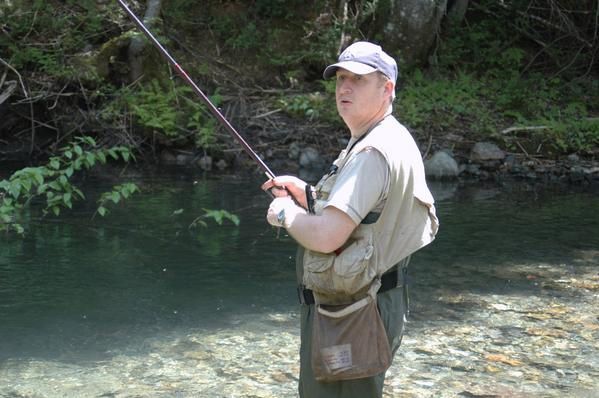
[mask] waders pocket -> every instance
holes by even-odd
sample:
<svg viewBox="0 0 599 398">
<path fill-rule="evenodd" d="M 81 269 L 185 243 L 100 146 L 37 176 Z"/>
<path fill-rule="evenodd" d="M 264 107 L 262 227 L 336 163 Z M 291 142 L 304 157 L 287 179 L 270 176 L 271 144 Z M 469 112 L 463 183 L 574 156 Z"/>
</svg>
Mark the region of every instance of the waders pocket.
<svg viewBox="0 0 599 398">
<path fill-rule="evenodd" d="M 331 381 L 355 379 L 369 377 L 376 375 L 387 370 L 391 363 L 391 353 L 386 332 L 377 307 L 376 299 L 369 295 L 365 298 L 348 306 L 332 306 L 316 305 L 315 310 L 312 334 L 312 366 L 315 378 L 320 381 Z"/>
</svg>

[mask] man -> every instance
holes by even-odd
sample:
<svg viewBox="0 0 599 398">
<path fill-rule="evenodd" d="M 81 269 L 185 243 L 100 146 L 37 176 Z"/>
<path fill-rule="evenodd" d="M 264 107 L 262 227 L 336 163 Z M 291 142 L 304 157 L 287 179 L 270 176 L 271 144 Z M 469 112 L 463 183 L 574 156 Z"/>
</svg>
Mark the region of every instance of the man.
<svg viewBox="0 0 599 398">
<path fill-rule="evenodd" d="M 303 398 L 368 398 L 381 397 L 386 369 L 390 363 L 377 367 L 364 366 L 366 373 L 350 373 L 360 360 L 360 341 L 345 345 L 344 335 L 335 346 L 320 348 L 324 315 L 335 314 L 330 308 L 340 308 L 350 312 L 360 311 L 373 300 L 383 326 L 391 358 L 400 345 L 408 308 L 406 272 L 410 255 L 433 240 L 438 228 L 433 198 L 426 184 L 420 151 L 409 133 L 391 114 L 398 72 L 396 62 L 377 45 L 367 42 L 356 42 L 341 53 L 337 62 L 324 69 L 324 78 L 336 77 L 336 103 L 338 112 L 350 131 L 351 137 L 347 147 L 315 188 L 292 176 L 277 177 L 263 185 L 263 189 L 270 189 L 275 197 L 268 210 L 267 220 L 272 226 L 284 227 L 299 244 L 297 270 L 301 309 L 301 336 L 299 393 Z M 350 320 L 349 328 L 357 328 L 355 335 L 368 335 L 368 329 L 376 327 L 376 321 L 365 324 Z M 342 321 L 341 315 L 335 322 Z"/>
</svg>

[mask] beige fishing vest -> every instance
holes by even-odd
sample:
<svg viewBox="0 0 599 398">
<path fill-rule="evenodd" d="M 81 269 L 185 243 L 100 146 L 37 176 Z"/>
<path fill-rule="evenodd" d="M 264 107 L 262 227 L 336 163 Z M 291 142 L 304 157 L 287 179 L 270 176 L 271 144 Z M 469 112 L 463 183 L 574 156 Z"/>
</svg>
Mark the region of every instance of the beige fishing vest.
<svg viewBox="0 0 599 398">
<path fill-rule="evenodd" d="M 315 214 L 320 215 L 327 204 L 327 199 L 333 188 L 337 177 L 346 163 L 364 149 L 373 148 L 379 151 L 384 157 L 389 167 L 390 175 L 389 189 L 384 207 L 375 223 L 362 223 L 358 225 L 344 245 L 334 253 L 323 253 L 301 248 L 298 253 L 298 281 L 307 288 L 313 290 L 316 302 L 327 304 L 347 304 L 362 299 L 368 292 L 376 294 L 380 281 L 380 276 L 401 260 L 431 242 L 437 233 L 439 223 L 435 213 L 434 200 L 426 184 L 423 164 L 419 149 L 407 129 L 392 116 L 388 116 L 382 121 L 349 151 L 343 150 L 333 164 L 332 171 L 323 177 L 316 186 L 317 197 L 315 205 Z"/>
</svg>

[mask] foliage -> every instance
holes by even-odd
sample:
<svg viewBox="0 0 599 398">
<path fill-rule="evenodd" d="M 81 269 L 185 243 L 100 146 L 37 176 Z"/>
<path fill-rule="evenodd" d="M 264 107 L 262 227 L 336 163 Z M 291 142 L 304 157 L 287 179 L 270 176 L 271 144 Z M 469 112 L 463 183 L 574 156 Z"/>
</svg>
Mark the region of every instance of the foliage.
<svg viewBox="0 0 599 398">
<path fill-rule="evenodd" d="M 511 34 L 511 41 L 527 52 L 525 69 L 547 72 L 555 76 L 562 76 L 568 79 L 576 77 L 586 76 L 599 64 L 596 55 L 599 45 L 599 37 L 597 33 L 599 29 L 599 3 L 593 0 L 516 0 L 509 2 L 499 2 L 491 0 L 476 2 L 473 8 L 484 16 L 484 20 L 503 36 Z"/>
<path fill-rule="evenodd" d="M 71 182 L 77 172 L 93 168 L 98 163 L 105 164 L 108 159 L 128 161 L 135 158 L 128 148 L 121 146 L 109 148 L 98 148 L 94 138 L 87 137 L 78 137 L 69 145 L 61 148 L 59 155 L 51 157 L 45 166 L 29 167 L 16 171 L 8 179 L 0 181 L 0 231 L 15 231 L 21 234 L 25 231 L 20 220 L 22 212 L 32 201 L 39 198 L 43 203 L 43 214 L 53 213 L 57 217 L 63 208 L 72 208 L 74 201 L 85 198 L 84 193 Z M 105 199 L 111 197 L 116 204 L 115 198 L 125 197 L 137 190 L 135 184 L 124 184 L 115 187 L 112 191 L 103 195 L 98 210 L 99 215 L 106 214 Z"/>
<path fill-rule="evenodd" d="M 543 145 L 545 155 L 558 156 L 574 152 L 595 155 L 597 138 L 596 116 L 599 111 L 599 87 L 595 78 L 599 40 L 597 15 L 599 3 L 591 0 L 519 0 L 509 1 L 480 0 L 471 2 L 464 23 L 449 22 L 441 27 L 433 65 L 422 70 L 403 70 L 395 112 L 418 133 L 443 134 L 448 131 L 461 131 L 469 140 L 492 138 L 513 146 L 513 135 L 504 136 L 499 133 L 510 126 L 546 126 L 542 129 L 517 134 Z M 221 150 L 214 135 L 218 124 L 187 86 L 164 76 L 154 80 L 145 79 L 128 86 L 126 56 L 127 35 L 122 32 L 132 26 L 117 4 L 85 0 L 15 0 L 0 3 L 2 59 L 20 72 L 31 94 L 30 102 L 19 101 L 19 106 L 38 107 L 33 118 L 42 122 L 64 120 L 74 108 L 85 109 L 89 118 L 82 121 L 83 130 L 96 120 L 94 112 L 101 112 L 106 132 L 126 136 L 127 142 L 146 142 L 149 135 L 161 144 L 196 147 L 207 152 Z M 301 0 L 209 1 L 173 0 L 162 4 L 163 25 L 156 32 L 175 54 L 193 57 L 184 61 L 211 83 L 260 84 L 254 77 L 260 73 L 274 86 L 288 84 L 304 93 L 277 98 L 277 105 L 292 116 L 339 125 L 333 99 L 333 84 L 326 81 L 323 89 L 313 90 L 314 81 L 321 79 L 322 67 L 336 57 L 339 48 L 358 37 L 381 41 L 391 2 L 378 0 L 330 1 L 316 0 L 307 4 Z M 80 79 L 83 67 L 74 66 L 83 54 L 101 53 L 106 44 L 119 37 L 104 58 L 107 71 L 91 83 Z M 27 129 L 29 109 L 20 109 L 9 119 L 20 118 L 24 121 L 9 131 Z M 211 98 L 218 107 L 224 102 L 218 92 Z M 53 125 L 61 135 L 63 129 L 57 124 Z M 14 138 L 1 133 L 4 140 Z"/>
<path fill-rule="evenodd" d="M 148 85 L 142 86 L 140 90 L 131 92 L 130 96 L 126 96 L 129 105 L 133 115 L 137 117 L 139 123 L 147 128 L 160 131 L 169 137 L 176 137 L 178 134 L 178 125 L 177 120 L 179 116 L 179 112 L 173 105 L 178 99 L 176 90 L 164 90 L 157 80 L 152 80 Z"/>
<path fill-rule="evenodd" d="M 218 144 L 215 137 L 216 123 L 213 117 L 197 97 L 196 93 L 187 85 L 169 84 L 166 88 L 157 80 L 152 80 L 148 83 L 140 84 L 138 89 L 127 87 L 121 89 L 113 96 L 114 100 L 106 105 L 103 111 L 104 119 L 109 120 L 115 117 L 124 108 L 129 109 L 137 124 L 149 133 L 158 133 L 170 140 L 182 143 L 190 141 L 206 152 L 218 149 Z M 208 98 L 217 108 L 223 100 L 217 92 Z"/>
<path fill-rule="evenodd" d="M 134 193 L 138 191 L 137 185 L 133 183 L 122 183 L 124 184 L 115 185 L 111 191 L 102 193 L 98 202 L 98 207 L 96 212 L 102 216 L 105 216 L 109 211 L 108 207 L 110 203 L 116 204 L 120 203 L 122 199 L 127 199 Z"/>
<path fill-rule="evenodd" d="M 4 49 L 3 57 L 7 57 L 12 66 L 17 69 L 36 70 L 57 77 L 67 78 L 76 76 L 75 71 L 68 64 L 68 58 L 90 44 L 100 44 L 109 35 L 110 29 L 107 23 L 107 10 L 98 7 L 96 1 L 90 0 L 60 2 L 56 1 L 23 0 L 11 2 L 0 2 L 0 14 L 6 22 L 3 27 L 0 37 L 0 47 Z"/>
<path fill-rule="evenodd" d="M 322 86 L 324 90 L 305 94 L 289 95 L 282 96 L 278 101 L 283 110 L 292 116 L 306 118 L 310 120 L 319 120 L 334 124 L 339 123 L 339 118 L 334 107 L 335 99 L 335 83 L 332 81 L 322 81 Z"/>
<path fill-rule="evenodd" d="M 238 226 L 240 222 L 239 217 L 236 215 L 224 210 L 203 209 L 205 213 L 193 220 L 189 227 L 190 228 L 194 228 L 198 226 L 207 227 L 206 219 L 211 219 L 215 221 L 218 225 L 222 225 L 224 220 L 227 220 L 231 222 L 236 226 Z"/>
<path fill-rule="evenodd" d="M 416 69 L 406 79 L 405 88 L 398 93 L 398 99 L 397 112 L 402 120 L 412 128 L 421 129 L 429 129 L 445 131 L 459 128 L 465 124 L 475 127 L 477 131 L 492 132 L 495 119 L 486 107 L 484 100 L 480 94 L 483 88 L 480 82 L 471 75 L 463 73 L 459 74 L 452 79 L 445 78 L 441 76 L 428 76 Z"/>
<path fill-rule="evenodd" d="M 441 36 L 435 56 L 436 64 L 426 72 L 410 70 L 403 79 L 405 88 L 400 93 L 398 112 L 410 126 L 432 132 L 467 131 L 470 139 L 495 139 L 512 148 L 522 143 L 531 150 L 553 158 L 574 152 L 594 155 L 599 138 L 596 115 L 599 110 L 599 85 L 586 77 L 572 78 L 574 73 L 585 68 L 561 69 L 550 75 L 539 66 L 529 47 L 530 39 L 524 33 L 522 27 L 534 28 L 534 19 L 523 21 L 521 14 L 492 2 L 479 2 L 473 18 L 462 26 L 455 27 Z M 519 131 L 517 136 L 499 134 L 503 130 L 514 126 L 532 129 Z M 505 29 L 511 23 L 508 15 L 519 18 L 520 28 Z M 516 8 L 519 2 L 511 4 Z M 502 14 L 506 19 L 496 17 Z"/>
</svg>

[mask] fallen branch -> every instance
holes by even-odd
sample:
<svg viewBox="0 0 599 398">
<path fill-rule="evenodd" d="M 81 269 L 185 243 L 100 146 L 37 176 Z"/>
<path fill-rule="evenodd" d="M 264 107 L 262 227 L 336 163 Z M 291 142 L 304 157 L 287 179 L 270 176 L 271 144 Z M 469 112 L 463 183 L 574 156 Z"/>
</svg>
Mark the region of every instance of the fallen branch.
<svg viewBox="0 0 599 398">
<path fill-rule="evenodd" d="M 501 131 L 500 133 L 504 135 L 516 131 L 522 131 L 541 130 L 550 128 L 550 126 L 541 125 L 539 126 L 515 126 L 507 128 Z"/>
<path fill-rule="evenodd" d="M 429 136 L 427 147 L 423 155 L 422 156 L 423 159 L 426 159 L 431 148 L 433 139 L 433 135 L 431 133 Z"/>
<path fill-rule="evenodd" d="M 6 88 L 1 92 L 0 93 L 0 105 L 8 99 L 12 94 L 15 90 L 17 86 L 17 82 L 15 81 L 10 81 L 6 82 Z M 2 87 L 0 84 L 0 89 L 2 89 Z"/>
<path fill-rule="evenodd" d="M 20 74 L 15 68 L 3 59 L 0 56 L 0 63 L 1 63 L 16 74 L 19 80 L 23 93 L 25 97 L 28 97 L 28 94 Z"/>
<path fill-rule="evenodd" d="M 282 111 L 282 109 L 281 108 L 277 108 L 277 109 L 264 113 L 254 116 L 251 117 L 254 119 L 256 119 L 266 117 L 271 115 Z"/>
</svg>

